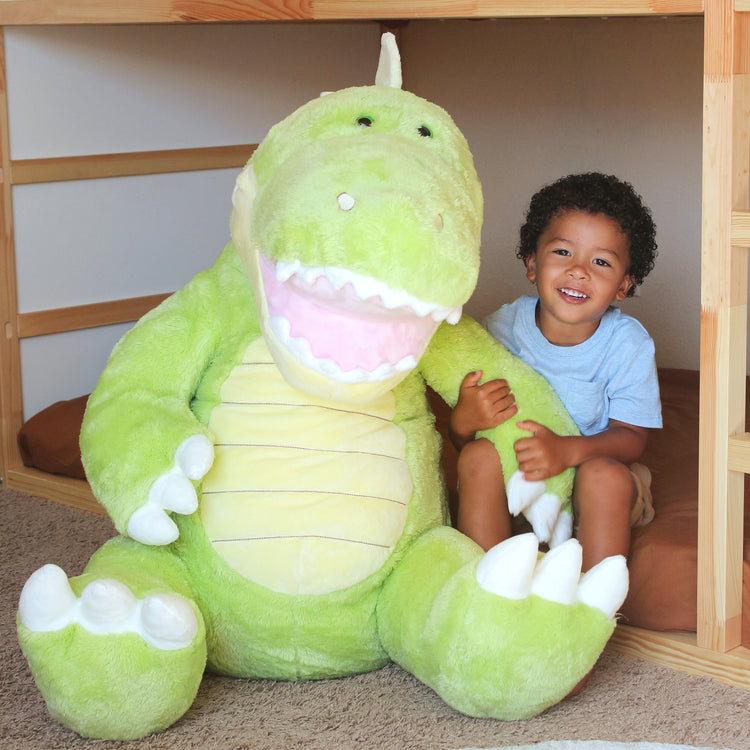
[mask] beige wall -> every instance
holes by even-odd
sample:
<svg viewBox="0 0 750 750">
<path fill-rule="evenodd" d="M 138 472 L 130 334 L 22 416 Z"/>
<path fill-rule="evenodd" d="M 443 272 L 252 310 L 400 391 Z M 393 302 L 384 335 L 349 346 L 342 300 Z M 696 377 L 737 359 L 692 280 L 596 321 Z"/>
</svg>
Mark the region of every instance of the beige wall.
<svg viewBox="0 0 750 750">
<path fill-rule="evenodd" d="M 514 255 L 517 230 L 530 194 L 542 184 L 567 172 L 594 169 L 615 172 L 633 183 L 651 207 L 659 228 L 660 257 L 639 298 L 625 303 L 625 309 L 641 319 L 654 336 L 661 366 L 698 367 L 701 121 L 701 23 L 699 19 L 620 19 L 412 22 L 401 31 L 405 88 L 438 102 L 452 113 L 469 140 L 486 193 L 481 280 L 467 310 L 478 318 L 530 288 Z M 13 28 L 6 31 L 12 157 L 18 159 L 63 155 L 231 144 L 258 141 L 272 124 L 321 91 L 373 82 L 377 60 L 378 26 L 372 23 L 90 28 Z M 18 187 L 14 191 L 20 303 L 22 312 L 176 289 L 214 260 L 226 241 L 233 170 L 221 172 Z M 90 392 L 113 344 L 125 328 L 120 327 L 26 340 L 22 346 L 25 413 L 29 416 L 54 401 Z"/>
<path fill-rule="evenodd" d="M 402 50 L 405 61 L 405 87 L 444 106 L 453 115 L 469 140 L 486 197 L 481 278 L 467 311 L 480 318 L 520 294 L 533 292 L 515 255 L 518 231 L 531 194 L 542 185 L 567 173 L 592 170 L 614 173 L 631 182 L 651 208 L 657 225 L 660 253 L 655 267 L 636 298 L 624 302 L 623 309 L 641 320 L 654 337 L 660 366 L 698 368 L 701 205 L 702 21 L 698 18 L 582 19 L 421 22 L 409 25 L 403 33 Z"/>
</svg>

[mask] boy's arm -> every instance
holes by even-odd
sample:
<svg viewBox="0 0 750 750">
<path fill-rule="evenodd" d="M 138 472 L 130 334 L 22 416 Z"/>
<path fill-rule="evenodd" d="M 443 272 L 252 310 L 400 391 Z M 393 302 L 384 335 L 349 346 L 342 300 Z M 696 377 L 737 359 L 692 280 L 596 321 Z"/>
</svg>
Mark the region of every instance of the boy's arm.
<svg viewBox="0 0 750 750">
<path fill-rule="evenodd" d="M 515 447 L 519 468 L 527 480 L 542 480 L 556 475 L 566 468 L 579 466 L 586 460 L 603 457 L 611 458 L 626 464 L 634 463 L 642 454 L 646 445 L 649 429 L 614 420 L 610 420 L 608 429 L 598 434 L 587 436 L 560 436 L 543 426 L 533 421 L 518 422 L 518 427 L 530 432 L 531 436 L 516 440 Z"/>
</svg>

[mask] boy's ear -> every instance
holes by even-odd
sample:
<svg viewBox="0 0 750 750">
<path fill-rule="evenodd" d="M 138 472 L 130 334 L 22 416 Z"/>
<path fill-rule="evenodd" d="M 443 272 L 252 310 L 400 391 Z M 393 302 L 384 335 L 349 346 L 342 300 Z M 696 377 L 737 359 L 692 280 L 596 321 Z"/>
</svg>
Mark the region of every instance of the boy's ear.
<svg viewBox="0 0 750 750">
<path fill-rule="evenodd" d="M 526 271 L 526 276 L 529 281 L 535 281 L 536 275 L 536 259 L 535 255 L 531 255 L 525 259 Z"/>
<path fill-rule="evenodd" d="M 635 283 L 631 275 L 626 275 L 623 279 L 617 291 L 616 296 L 616 301 L 622 301 L 627 298 L 628 293 Z"/>
</svg>

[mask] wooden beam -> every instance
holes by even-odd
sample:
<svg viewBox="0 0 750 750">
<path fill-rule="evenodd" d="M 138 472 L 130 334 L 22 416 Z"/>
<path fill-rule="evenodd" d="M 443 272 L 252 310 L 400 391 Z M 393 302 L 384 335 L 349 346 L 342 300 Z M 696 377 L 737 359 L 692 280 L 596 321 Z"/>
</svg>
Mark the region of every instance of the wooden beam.
<svg viewBox="0 0 750 750">
<path fill-rule="evenodd" d="M 372 19 L 525 17 L 582 16 L 699 15 L 703 12 L 702 0 L 550 0 L 286 0 L 282 3 L 263 0 L 153 0 L 146 2 L 113 2 L 105 0 L 5 0 L 0 3 L 0 25 L 158 23 L 329 20 Z"/>
<path fill-rule="evenodd" d="M 46 473 L 33 468 L 21 466 L 9 471 L 5 485 L 9 489 L 56 502 L 63 505 L 103 515 L 107 514 L 104 508 L 96 500 L 87 481 Z"/>
<path fill-rule="evenodd" d="M 81 156 L 16 160 L 10 162 L 9 183 L 16 185 L 90 179 L 196 171 L 229 168 L 243 168 L 256 148 L 258 144 L 244 144 L 227 146 Z"/>
<path fill-rule="evenodd" d="M 54 309 L 21 314 L 17 315 L 17 329 L 19 339 L 136 321 L 170 295 L 161 294 Z"/>
<path fill-rule="evenodd" d="M 750 650 L 739 646 L 725 654 L 697 646 L 695 634 L 667 632 L 658 632 L 625 625 L 618 625 L 608 645 L 606 650 L 659 664 L 688 674 L 710 677 L 722 683 L 750 690 Z"/>
</svg>

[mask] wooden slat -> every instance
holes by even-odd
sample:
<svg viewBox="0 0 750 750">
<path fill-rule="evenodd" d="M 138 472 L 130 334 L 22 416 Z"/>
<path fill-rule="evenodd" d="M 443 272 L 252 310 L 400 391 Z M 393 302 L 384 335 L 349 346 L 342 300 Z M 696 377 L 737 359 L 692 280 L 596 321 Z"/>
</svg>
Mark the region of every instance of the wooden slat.
<svg viewBox="0 0 750 750">
<path fill-rule="evenodd" d="M 750 433 L 743 433 L 729 437 L 728 464 L 728 468 L 732 471 L 746 473 L 750 473 Z"/>
<path fill-rule="evenodd" d="M 542 0 L 287 0 L 274 2 L 270 0 L 154 0 L 125 3 L 116 3 L 106 0 L 4 0 L 0 5 L 0 25 L 37 24 L 165 23 L 288 20 L 315 20 L 442 18 L 522 17 L 545 16 L 700 15 L 703 9 L 701 0 Z"/>
<path fill-rule="evenodd" d="M 736 211 L 732 214 L 731 237 L 731 241 L 733 245 L 747 248 L 750 247 L 750 211 Z"/>
<path fill-rule="evenodd" d="M 0 481 L 10 468 L 21 464 L 16 438 L 22 423 L 23 409 L 22 405 L 20 348 L 16 332 L 12 323 L 17 310 L 17 293 L 13 219 L 12 187 L 6 180 L 0 179 Z M 4 36 L 0 28 L 0 178 L 8 174 L 10 162 L 9 127 L 7 101 Z"/>
<path fill-rule="evenodd" d="M 619 625 L 607 646 L 607 650 L 655 663 L 689 674 L 710 677 L 722 683 L 750 690 L 750 650 L 739 646 L 726 653 L 700 648 L 696 643 L 696 638 L 694 634 L 656 632 L 625 625 Z"/>
<path fill-rule="evenodd" d="M 17 318 L 18 337 L 22 339 L 37 336 L 136 321 L 143 315 L 166 299 L 170 294 L 160 294 L 105 302 L 19 314 Z"/>
<path fill-rule="evenodd" d="M 747 310 L 747 251 L 731 247 L 732 211 L 747 210 L 748 145 L 746 141 L 748 85 L 745 57 L 738 51 L 743 47 L 744 23 L 735 17 L 731 0 L 706 0 L 704 34 L 703 210 L 701 285 L 701 382 L 698 559 L 698 624 L 697 645 L 726 652 L 739 644 L 741 635 L 742 585 L 742 515 L 744 476 L 728 469 L 729 436 L 744 432 L 745 346 Z"/>
<path fill-rule="evenodd" d="M 89 485 L 86 481 L 58 475 L 54 475 L 31 468 L 22 466 L 8 471 L 5 486 L 9 489 L 50 500 L 69 507 L 73 507 L 102 515 L 106 514 L 104 508 L 96 501 Z"/>
<path fill-rule="evenodd" d="M 258 144 L 245 144 L 228 146 L 82 156 L 15 160 L 10 163 L 9 182 L 14 185 L 88 179 L 170 173 L 228 168 L 243 168 Z"/>
</svg>

